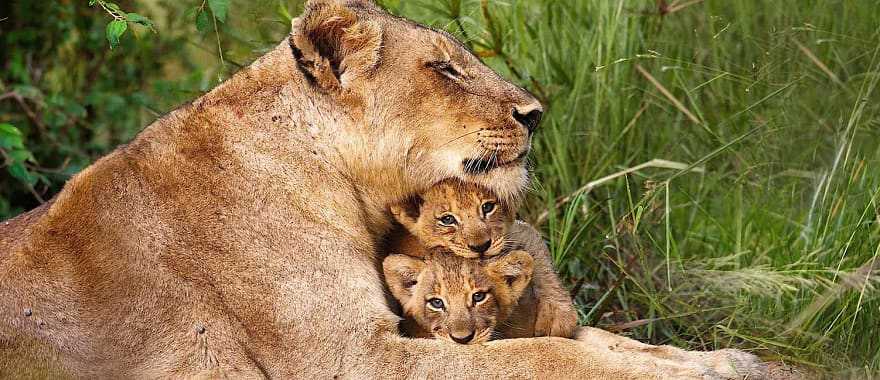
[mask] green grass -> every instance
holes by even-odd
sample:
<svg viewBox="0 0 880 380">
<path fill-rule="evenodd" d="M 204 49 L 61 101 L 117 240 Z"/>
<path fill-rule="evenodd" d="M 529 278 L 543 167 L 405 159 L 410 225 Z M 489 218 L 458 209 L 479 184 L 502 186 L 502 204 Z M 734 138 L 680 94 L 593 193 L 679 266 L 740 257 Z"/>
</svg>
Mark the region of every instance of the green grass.
<svg viewBox="0 0 880 380">
<path fill-rule="evenodd" d="M 521 216 L 546 231 L 555 260 L 582 313 L 582 323 L 614 330 L 644 341 L 696 349 L 742 348 L 766 357 L 814 367 L 832 376 L 880 377 L 880 293 L 877 289 L 880 269 L 880 123 L 880 15 L 875 1 L 844 0 L 710 1 L 670 0 L 665 14 L 653 0 L 383 0 L 391 11 L 447 30 L 465 40 L 495 69 L 539 95 L 548 111 L 531 155 L 536 178 Z M 158 34 L 123 38 L 123 45 L 109 53 L 103 41 L 103 14 L 67 4 L 92 37 L 71 42 L 57 56 L 81 52 L 118 59 L 135 54 L 161 54 L 163 63 L 141 73 L 136 63 L 108 64 L 98 77 L 117 80 L 99 90 L 118 95 L 117 106 L 140 105 L 140 112 L 114 113 L 114 125 L 130 126 L 117 131 L 96 122 L 90 110 L 83 122 L 99 137 L 127 138 L 148 120 L 197 95 L 276 44 L 289 30 L 288 15 L 300 12 L 302 0 L 234 0 L 228 23 L 199 34 L 184 9 L 200 2 L 145 0 L 124 5 L 155 20 Z M 0 197 L 0 216 L 34 206 L 29 193 L 19 189 L 9 205 Z M 41 135 L 22 112 L 0 117 L 24 129 L 32 145 Z M 67 73 L 67 61 L 90 62 L 87 58 L 47 60 L 21 68 L 48 66 L 46 72 Z M 39 88 L 53 95 L 66 76 L 31 75 Z M 84 156 L 96 157 L 114 145 L 101 143 Z M 66 156 L 48 145 L 40 157 Z M 33 98 L 39 112 L 52 104 Z M 56 189 L 69 174 L 52 176 Z"/>
<path fill-rule="evenodd" d="M 617 330 L 641 340 L 698 349 L 745 348 L 764 357 L 808 365 L 835 376 L 880 376 L 880 293 L 876 290 L 880 265 L 880 151 L 876 148 L 880 142 L 880 35 L 877 31 L 880 14 L 872 2 L 846 1 L 701 1 L 661 16 L 655 1 L 556 0 L 488 2 L 489 24 L 478 1 L 462 1 L 458 24 L 453 0 L 429 9 L 410 3 L 400 12 L 471 39 L 476 51 L 502 50 L 509 60 L 488 57 L 487 62 L 541 96 L 549 111 L 537 139 L 533 161 L 537 178 L 523 213 L 525 219 L 541 224 L 549 237 L 554 259 L 577 296 L 583 323 Z M 666 160 L 623 175 L 607 177 L 655 159 Z"/>
</svg>

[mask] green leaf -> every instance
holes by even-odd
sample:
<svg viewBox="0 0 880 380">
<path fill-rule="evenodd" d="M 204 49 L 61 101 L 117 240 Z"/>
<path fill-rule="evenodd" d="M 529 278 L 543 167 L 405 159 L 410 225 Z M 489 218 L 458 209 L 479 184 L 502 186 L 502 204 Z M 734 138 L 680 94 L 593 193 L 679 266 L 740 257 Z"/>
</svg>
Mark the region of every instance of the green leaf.
<svg viewBox="0 0 880 380">
<path fill-rule="evenodd" d="M 89 1 L 88 5 L 90 6 L 94 6 L 97 2 L 97 0 L 89 0 Z"/>
<path fill-rule="evenodd" d="M 194 20 L 196 16 L 200 9 L 197 5 L 196 7 L 191 7 L 186 9 L 184 13 L 184 18 L 188 20 Z"/>
<path fill-rule="evenodd" d="M 225 22 L 227 17 L 229 6 L 229 0 L 208 0 L 208 4 L 214 16 L 217 20 L 221 22 Z"/>
<path fill-rule="evenodd" d="M 106 35 L 108 40 L 110 44 L 111 49 L 119 45 L 119 39 L 127 29 L 127 23 L 122 20 L 115 20 L 108 23 L 106 30 Z"/>
<path fill-rule="evenodd" d="M 6 123 L 0 123 L 0 136 L 1 136 L 5 134 L 12 136 L 17 136 L 21 138 L 22 134 L 17 128 L 10 124 Z"/>
<path fill-rule="evenodd" d="M 210 19 L 208 14 L 204 11 L 198 13 L 196 17 L 196 27 L 199 32 L 203 32 L 209 29 L 210 25 Z"/>
<path fill-rule="evenodd" d="M 117 12 L 118 13 L 123 13 L 121 9 L 117 4 L 110 2 L 104 2 L 105 6 L 113 11 Z"/>
<path fill-rule="evenodd" d="M 23 137 L 20 131 L 15 127 L 9 124 L 4 123 L 0 123 L 0 148 L 7 149 L 19 149 L 23 148 Z"/>
<path fill-rule="evenodd" d="M 7 169 L 11 176 L 29 185 L 33 186 L 36 182 L 37 178 L 33 176 L 21 162 L 14 162 L 8 166 Z"/>
<path fill-rule="evenodd" d="M 14 149 L 7 153 L 10 159 L 14 162 L 22 162 L 29 161 L 33 162 L 35 159 L 33 155 L 30 151 L 23 149 Z"/>
<path fill-rule="evenodd" d="M 153 30 L 153 22 L 148 18 L 142 15 L 135 13 L 127 13 L 126 16 L 127 21 L 135 23 L 143 26 Z"/>
</svg>

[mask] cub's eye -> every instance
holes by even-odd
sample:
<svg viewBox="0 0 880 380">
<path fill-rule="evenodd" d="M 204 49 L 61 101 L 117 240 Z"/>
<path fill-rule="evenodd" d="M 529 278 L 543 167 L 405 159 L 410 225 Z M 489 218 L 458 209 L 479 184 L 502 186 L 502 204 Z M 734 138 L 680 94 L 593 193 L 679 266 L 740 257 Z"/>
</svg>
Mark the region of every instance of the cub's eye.
<svg viewBox="0 0 880 380">
<path fill-rule="evenodd" d="M 491 201 L 486 201 L 488 202 L 483 203 L 481 207 L 481 210 L 484 216 L 486 216 L 493 212 L 496 209 L 497 205 L 496 203 Z"/>
<path fill-rule="evenodd" d="M 430 307 L 437 310 L 443 310 L 445 306 L 443 301 L 441 299 L 437 298 L 430 298 L 427 303 Z"/>
<path fill-rule="evenodd" d="M 472 299 L 475 305 L 476 304 L 483 302 L 487 297 L 487 293 L 485 292 L 476 292 L 472 294 Z"/>
<path fill-rule="evenodd" d="M 451 226 L 457 224 L 457 219 L 452 215 L 448 215 L 448 214 L 442 216 L 438 219 L 441 225 L 447 226 Z"/>
</svg>

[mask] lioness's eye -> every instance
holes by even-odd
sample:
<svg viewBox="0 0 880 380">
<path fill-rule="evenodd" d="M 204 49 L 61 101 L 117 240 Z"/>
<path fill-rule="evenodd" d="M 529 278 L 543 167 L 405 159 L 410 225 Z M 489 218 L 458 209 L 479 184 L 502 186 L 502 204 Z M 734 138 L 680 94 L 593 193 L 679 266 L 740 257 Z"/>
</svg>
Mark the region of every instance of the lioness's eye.
<svg viewBox="0 0 880 380">
<path fill-rule="evenodd" d="M 491 201 L 486 201 L 488 202 L 483 203 L 481 207 L 481 210 L 484 216 L 490 215 L 489 214 L 493 211 L 494 211 L 496 207 L 496 203 Z"/>
<path fill-rule="evenodd" d="M 432 62 L 427 65 L 443 75 L 451 79 L 460 79 L 461 74 L 450 62 L 446 61 L 440 61 L 436 62 Z"/>
<path fill-rule="evenodd" d="M 428 300 L 428 305 L 432 308 L 439 310 L 443 310 L 445 306 L 443 301 L 441 299 L 437 298 L 432 298 Z"/>
<path fill-rule="evenodd" d="M 476 292 L 472 294 L 472 299 L 475 305 L 485 300 L 487 296 L 488 295 L 484 292 Z"/>
<path fill-rule="evenodd" d="M 438 219 L 440 223 L 441 224 L 445 226 L 451 226 L 457 224 L 457 220 L 456 219 L 453 215 L 448 215 L 448 214 L 442 216 Z"/>
</svg>

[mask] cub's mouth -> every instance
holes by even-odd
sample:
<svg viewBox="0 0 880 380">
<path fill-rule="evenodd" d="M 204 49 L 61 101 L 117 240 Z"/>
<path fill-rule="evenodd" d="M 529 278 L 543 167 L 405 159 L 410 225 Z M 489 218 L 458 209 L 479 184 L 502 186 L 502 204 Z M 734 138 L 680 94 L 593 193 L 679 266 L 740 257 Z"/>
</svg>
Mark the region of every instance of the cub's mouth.
<svg viewBox="0 0 880 380">
<path fill-rule="evenodd" d="M 529 152 L 529 149 L 525 149 L 516 158 L 506 161 L 502 161 L 498 159 L 497 152 L 493 153 L 487 157 L 473 158 L 464 159 L 462 163 L 465 174 L 474 175 L 485 174 L 497 168 L 508 167 L 521 165 Z"/>
</svg>

